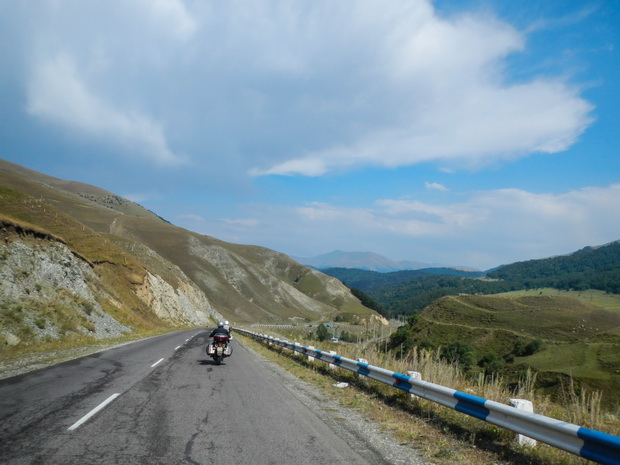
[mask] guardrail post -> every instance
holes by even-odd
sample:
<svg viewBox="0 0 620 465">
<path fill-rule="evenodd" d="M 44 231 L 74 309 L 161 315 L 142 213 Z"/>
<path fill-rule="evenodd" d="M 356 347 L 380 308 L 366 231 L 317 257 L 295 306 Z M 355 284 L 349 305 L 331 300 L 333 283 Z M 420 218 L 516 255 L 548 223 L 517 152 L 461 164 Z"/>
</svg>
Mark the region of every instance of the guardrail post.
<svg viewBox="0 0 620 465">
<path fill-rule="evenodd" d="M 328 364 L 329 369 L 333 369 L 332 370 L 336 368 L 336 365 L 332 364 L 334 363 L 329 363 L 329 366 Z M 329 354 L 331 355 L 335 355 L 338 354 L 334 351 L 331 351 L 330 349 Z"/>
<path fill-rule="evenodd" d="M 308 355 L 308 362 L 312 362 L 316 359 L 312 356 Z M 308 346 L 308 349 L 314 350 L 316 348 L 313 346 Z"/>
<path fill-rule="evenodd" d="M 368 360 L 364 358 L 358 358 L 358 362 L 361 363 L 368 365 Z M 358 378 L 364 381 L 365 381 L 366 377 L 366 376 L 362 374 L 358 374 Z"/>
<path fill-rule="evenodd" d="M 533 413 L 533 405 L 531 401 L 523 399 L 509 399 L 509 405 L 518 409 L 531 413 Z M 516 440 L 519 445 L 533 447 L 537 445 L 537 441 L 531 438 L 521 434 L 518 434 Z"/>
<path fill-rule="evenodd" d="M 407 376 L 408 376 L 413 379 L 417 380 L 421 380 L 421 373 L 414 371 L 407 371 Z M 416 397 L 415 394 L 410 394 L 411 399 L 412 398 Z"/>
</svg>

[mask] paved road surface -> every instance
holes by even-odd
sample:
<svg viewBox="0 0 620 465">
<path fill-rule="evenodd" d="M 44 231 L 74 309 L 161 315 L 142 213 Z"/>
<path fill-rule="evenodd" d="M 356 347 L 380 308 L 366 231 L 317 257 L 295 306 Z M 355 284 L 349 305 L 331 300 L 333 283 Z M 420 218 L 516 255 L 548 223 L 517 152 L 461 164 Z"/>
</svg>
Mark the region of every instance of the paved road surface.
<svg viewBox="0 0 620 465">
<path fill-rule="evenodd" d="M 385 453 L 338 425 L 338 421 L 326 419 L 315 399 L 309 402 L 277 378 L 269 362 L 234 341 L 234 354 L 218 367 L 207 357 L 204 349 L 208 339 L 206 331 L 191 330 L 169 334 L 137 342 L 35 372 L 0 381 L 0 464 L 217 464 L 371 464 L 389 463 Z M 88 417 L 92 410 L 106 402 L 98 412 Z"/>
</svg>

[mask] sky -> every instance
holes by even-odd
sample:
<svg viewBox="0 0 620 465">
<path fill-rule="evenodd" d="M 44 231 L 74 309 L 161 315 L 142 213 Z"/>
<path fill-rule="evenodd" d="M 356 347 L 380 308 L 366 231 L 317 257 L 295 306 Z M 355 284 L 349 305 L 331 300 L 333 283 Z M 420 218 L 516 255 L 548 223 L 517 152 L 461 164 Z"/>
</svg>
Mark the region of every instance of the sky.
<svg viewBox="0 0 620 465">
<path fill-rule="evenodd" d="M 263 246 L 297 257 L 310 257 L 337 250 L 374 252 L 395 260 L 412 260 L 442 266 L 466 266 L 484 270 L 503 264 L 564 254 L 620 239 L 620 58 L 620 0 L 507 2 L 499 0 L 229 0 L 0 0 L 0 158 L 64 179 L 92 184 L 133 200 L 176 225 L 229 242 Z"/>
</svg>

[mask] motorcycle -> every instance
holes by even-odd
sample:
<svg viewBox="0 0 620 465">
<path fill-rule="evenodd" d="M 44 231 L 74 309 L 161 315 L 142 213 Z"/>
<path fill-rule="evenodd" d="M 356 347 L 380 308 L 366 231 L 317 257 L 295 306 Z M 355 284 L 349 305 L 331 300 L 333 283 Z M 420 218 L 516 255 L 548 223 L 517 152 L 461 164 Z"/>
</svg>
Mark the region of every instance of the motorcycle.
<svg viewBox="0 0 620 465">
<path fill-rule="evenodd" d="M 216 365 L 221 365 L 222 360 L 232 354 L 232 347 L 230 344 L 230 336 L 222 334 L 215 334 L 213 337 L 214 341 L 207 345 L 207 354 L 215 361 Z"/>
</svg>

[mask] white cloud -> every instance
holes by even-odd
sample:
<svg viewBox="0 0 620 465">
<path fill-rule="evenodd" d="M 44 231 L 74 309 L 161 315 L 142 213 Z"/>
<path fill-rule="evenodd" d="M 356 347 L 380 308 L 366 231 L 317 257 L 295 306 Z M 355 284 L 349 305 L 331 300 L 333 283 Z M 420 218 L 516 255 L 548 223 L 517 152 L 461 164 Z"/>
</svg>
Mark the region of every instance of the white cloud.
<svg viewBox="0 0 620 465">
<path fill-rule="evenodd" d="M 182 214 L 177 216 L 177 219 L 184 221 L 194 222 L 199 223 L 204 223 L 206 220 L 203 216 L 195 214 Z"/>
<path fill-rule="evenodd" d="M 265 1 L 231 2 L 196 2 L 177 0 L 152 0 L 97 2 L 23 1 L 7 13 L 20 24 L 20 41 L 28 75 L 29 112 L 99 140 L 112 141 L 139 155 L 163 163 L 178 163 L 182 152 L 196 162 L 209 161 L 202 171 L 239 177 L 239 170 L 252 176 L 279 175 L 323 176 L 327 173 L 370 166 L 398 167 L 433 161 L 445 169 L 477 167 L 538 152 L 553 153 L 567 149 L 590 123 L 591 105 L 580 97 L 580 89 L 544 76 L 515 84 L 505 72 L 505 60 L 509 55 L 526 51 L 526 35 L 488 14 L 438 15 L 431 0 L 379 2 L 375 0 L 292 2 Z"/>
<path fill-rule="evenodd" d="M 312 44 L 315 48 L 325 47 L 327 57 L 340 52 L 339 60 L 346 64 L 354 55 L 361 63 L 347 76 L 340 75 L 338 69 L 325 70 L 326 75 L 343 84 L 342 93 L 330 92 L 327 106 L 325 95 L 317 93 L 326 89 L 309 89 L 310 95 L 331 109 L 341 107 L 353 130 L 343 133 L 341 139 L 329 141 L 313 150 L 304 150 L 303 154 L 288 152 L 266 168 L 254 168 L 253 174 L 271 174 L 317 176 L 333 170 L 364 166 L 400 167 L 430 161 L 449 166 L 477 167 L 503 160 L 527 156 L 535 152 L 554 153 L 568 149 L 591 122 L 592 105 L 579 96 L 579 90 L 558 78 L 539 77 L 523 83 L 510 83 L 510 76 L 504 75 L 504 60 L 510 55 L 524 50 L 525 37 L 507 24 L 489 16 L 467 14 L 447 19 L 437 16 L 429 2 L 419 2 L 411 9 L 393 7 L 379 13 L 377 3 L 366 2 L 365 12 L 374 11 L 374 15 L 339 17 L 340 10 L 334 11 L 335 21 L 342 23 L 347 31 L 364 26 L 369 30 L 367 40 L 360 39 L 359 49 L 339 48 L 334 53 L 328 40 Z M 317 56 L 301 48 L 302 57 L 319 75 L 323 70 Z M 385 117 L 376 124 L 369 124 L 378 113 Z M 326 28 L 328 39 L 332 33 L 329 19 Z"/>
<path fill-rule="evenodd" d="M 533 193 L 517 189 L 502 189 L 470 193 L 459 203 L 441 204 L 399 199 L 381 199 L 370 206 L 353 208 L 318 202 L 296 207 L 253 204 L 249 209 L 262 221 L 245 225 L 240 221 L 220 227 L 210 224 L 210 233 L 227 240 L 232 238 L 243 243 L 256 243 L 299 256 L 310 256 L 345 247 L 349 250 L 369 250 L 397 259 L 411 259 L 448 265 L 467 265 L 484 269 L 529 258 L 541 258 L 575 251 L 587 245 L 599 245 L 619 238 L 620 216 L 613 214 L 620 204 L 620 183 L 606 188 L 585 188 L 558 194 Z M 273 230 L 280 232 L 274 237 Z"/>
<path fill-rule="evenodd" d="M 445 192 L 449 190 L 447 187 L 439 183 L 434 183 L 425 182 L 425 187 L 429 190 L 436 190 L 443 191 Z"/>
<path fill-rule="evenodd" d="M 139 14 L 146 13 L 152 17 L 150 22 L 155 23 L 153 27 L 159 30 L 166 29 L 181 39 L 187 39 L 195 33 L 198 27 L 196 21 L 188 11 L 183 1 L 177 0 L 142 0 L 137 2 L 135 7 Z"/>
<path fill-rule="evenodd" d="M 172 152 L 168 146 L 163 129 L 159 124 L 139 112 L 118 108 L 92 93 L 80 75 L 75 62 L 69 55 L 59 54 L 40 63 L 35 68 L 28 87 L 28 112 L 33 115 L 53 122 L 107 142 L 112 142 L 129 151 L 129 155 L 137 153 L 156 162 L 167 164 L 176 164 L 183 162 L 183 158 Z"/>
<path fill-rule="evenodd" d="M 229 225 L 236 225 L 246 227 L 253 227 L 259 225 L 259 220 L 255 218 L 223 218 L 219 220 Z"/>
</svg>

